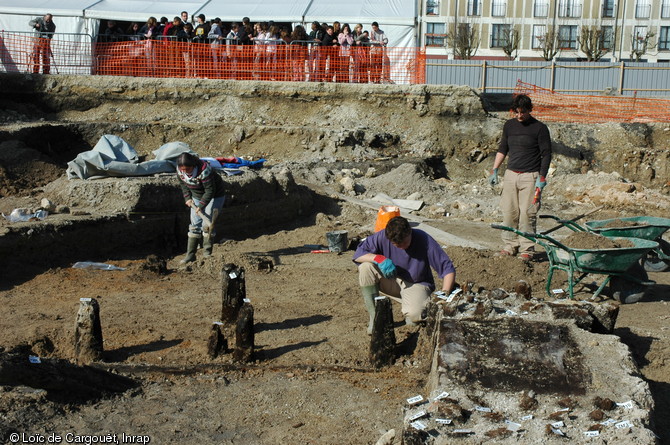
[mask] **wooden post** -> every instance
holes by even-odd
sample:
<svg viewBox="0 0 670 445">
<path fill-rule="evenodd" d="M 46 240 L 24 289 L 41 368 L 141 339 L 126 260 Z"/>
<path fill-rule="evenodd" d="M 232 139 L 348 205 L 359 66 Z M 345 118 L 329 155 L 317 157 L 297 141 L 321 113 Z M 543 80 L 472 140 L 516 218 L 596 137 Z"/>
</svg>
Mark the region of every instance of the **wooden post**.
<svg viewBox="0 0 670 445">
<path fill-rule="evenodd" d="M 395 344 L 396 342 L 393 325 L 393 317 L 390 298 L 384 297 L 377 297 L 375 300 L 375 314 L 370 344 L 369 359 L 373 366 L 378 369 L 382 367 L 392 365 L 395 359 Z"/>
<path fill-rule="evenodd" d="M 211 359 L 215 358 L 221 353 L 225 353 L 228 348 L 227 341 L 223 333 L 223 328 L 222 330 L 223 323 L 219 322 L 214 322 L 210 329 L 210 333 L 207 346 L 208 354 Z"/>
<path fill-rule="evenodd" d="M 253 318 L 254 312 L 253 307 L 250 303 L 245 302 L 239 311 L 236 327 L 236 334 L 235 349 L 233 353 L 234 360 L 241 362 L 248 362 L 252 360 L 254 348 L 254 339 Z"/>
<path fill-rule="evenodd" d="M 222 270 L 222 312 L 221 321 L 229 323 L 234 323 L 238 318 L 238 314 L 246 297 L 245 278 L 245 272 L 244 268 L 239 268 L 233 264 L 225 264 Z"/>
<path fill-rule="evenodd" d="M 78 364 L 88 364 L 92 362 L 102 360 L 103 356 L 103 340 L 99 314 L 99 305 L 96 299 L 88 298 L 81 298 L 75 326 L 74 341 L 75 359 Z"/>
</svg>

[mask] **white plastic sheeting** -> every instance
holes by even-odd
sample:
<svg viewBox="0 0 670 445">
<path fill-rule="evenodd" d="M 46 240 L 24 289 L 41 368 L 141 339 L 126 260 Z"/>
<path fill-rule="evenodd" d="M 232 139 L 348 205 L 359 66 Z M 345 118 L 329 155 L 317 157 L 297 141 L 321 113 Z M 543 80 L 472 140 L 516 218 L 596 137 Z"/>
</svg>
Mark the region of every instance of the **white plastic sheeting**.
<svg viewBox="0 0 670 445">
<path fill-rule="evenodd" d="M 185 10 L 191 15 L 195 11 L 201 9 L 207 2 L 207 0 L 186 1 L 168 0 L 102 0 L 85 10 L 85 16 L 89 18 L 113 20 L 126 21 L 135 21 L 141 23 L 145 23 L 149 17 L 153 16 L 159 19 L 164 16 L 170 20 L 174 17 L 180 15 L 181 11 Z"/>
<path fill-rule="evenodd" d="M 197 14 L 204 13 L 208 20 L 218 17 L 223 21 L 232 21 L 241 22 L 243 17 L 249 17 L 253 24 L 260 21 L 291 22 L 300 22 L 310 4 L 310 0 L 293 0 L 286 2 L 267 0 L 232 0 L 226 1 L 216 0 L 212 0 L 194 13 Z"/>
</svg>

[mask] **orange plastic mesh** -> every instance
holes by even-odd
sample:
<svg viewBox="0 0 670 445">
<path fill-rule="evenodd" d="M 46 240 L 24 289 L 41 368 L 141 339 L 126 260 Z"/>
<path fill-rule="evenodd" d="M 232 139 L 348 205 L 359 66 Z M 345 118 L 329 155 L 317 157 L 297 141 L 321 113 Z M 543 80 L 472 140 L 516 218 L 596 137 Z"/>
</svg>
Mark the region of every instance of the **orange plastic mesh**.
<svg viewBox="0 0 670 445">
<path fill-rule="evenodd" d="M 533 114 L 539 119 L 545 121 L 587 123 L 624 122 L 670 122 L 670 100 L 664 99 L 630 97 L 616 96 L 570 95 L 559 93 L 530 84 L 518 80 L 514 94 L 527 94 L 533 101 Z"/>
<path fill-rule="evenodd" d="M 425 79 L 425 64 L 423 52 L 416 48 L 354 48 L 344 51 L 339 47 L 309 47 L 301 45 L 271 44 L 265 45 L 219 45 L 151 40 L 114 43 L 97 43 L 95 47 L 96 74 L 160 77 L 195 77 L 199 78 L 278 81 L 309 81 L 367 83 L 423 83 Z"/>
</svg>

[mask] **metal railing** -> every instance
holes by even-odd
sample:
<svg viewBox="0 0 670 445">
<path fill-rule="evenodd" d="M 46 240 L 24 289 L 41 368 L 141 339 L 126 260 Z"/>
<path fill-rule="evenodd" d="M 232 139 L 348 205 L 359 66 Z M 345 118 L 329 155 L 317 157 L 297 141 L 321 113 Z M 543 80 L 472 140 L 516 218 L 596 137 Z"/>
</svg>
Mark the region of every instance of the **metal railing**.
<svg viewBox="0 0 670 445">
<path fill-rule="evenodd" d="M 559 5 L 558 16 L 564 18 L 577 18 L 581 17 L 582 13 L 582 4 L 576 1 L 570 0 L 560 1 Z"/>
</svg>

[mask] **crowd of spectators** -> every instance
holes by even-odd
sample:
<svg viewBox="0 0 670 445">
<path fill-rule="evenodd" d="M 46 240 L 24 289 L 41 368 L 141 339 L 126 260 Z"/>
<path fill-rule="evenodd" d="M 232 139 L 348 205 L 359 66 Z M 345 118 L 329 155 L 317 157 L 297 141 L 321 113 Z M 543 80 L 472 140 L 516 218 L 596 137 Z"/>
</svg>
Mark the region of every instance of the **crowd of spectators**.
<svg viewBox="0 0 670 445">
<path fill-rule="evenodd" d="M 224 23 L 218 17 L 208 21 L 203 13 L 190 20 L 187 11 L 183 11 L 170 22 L 165 16 L 158 20 L 151 16 L 144 25 L 134 22 L 124 31 L 115 21 L 109 20 L 97 39 L 100 43 L 131 41 L 170 41 L 197 45 L 180 45 L 186 77 L 218 77 L 278 80 L 374 83 L 390 82 L 390 63 L 386 50 L 388 39 L 377 23 L 373 21 L 370 31 L 364 30 L 362 24 L 351 25 L 337 21 L 330 24 L 313 21 L 308 32 L 303 25 L 292 26 L 271 21 L 252 23 L 248 17 L 244 17 L 241 22 Z M 204 45 L 208 45 L 208 50 L 203 52 Z"/>
</svg>

